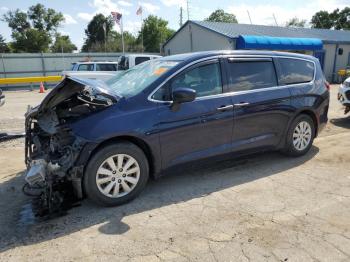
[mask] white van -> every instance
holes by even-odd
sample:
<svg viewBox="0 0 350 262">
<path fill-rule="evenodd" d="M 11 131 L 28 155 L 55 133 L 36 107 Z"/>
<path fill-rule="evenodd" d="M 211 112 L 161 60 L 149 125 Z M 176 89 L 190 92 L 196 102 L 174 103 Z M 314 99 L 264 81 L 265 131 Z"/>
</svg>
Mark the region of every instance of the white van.
<svg viewBox="0 0 350 262">
<path fill-rule="evenodd" d="M 91 61 L 89 62 L 76 62 L 72 63 L 72 66 L 70 71 L 117 71 L 118 69 L 118 62 L 100 61 Z"/>
</svg>

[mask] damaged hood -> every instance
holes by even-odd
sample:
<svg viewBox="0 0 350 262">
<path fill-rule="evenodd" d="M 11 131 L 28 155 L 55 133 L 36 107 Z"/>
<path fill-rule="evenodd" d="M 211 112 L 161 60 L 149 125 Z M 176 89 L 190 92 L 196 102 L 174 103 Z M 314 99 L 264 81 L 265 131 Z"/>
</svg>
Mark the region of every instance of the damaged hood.
<svg viewBox="0 0 350 262">
<path fill-rule="evenodd" d="M 89 98 L 92 102 L 94 98 L 106 100 L 106 104 L 110 105 L 117 102 L 121 97 L 111 91 L 106 83 L 100 80 L 84 79 L 73 77 L 68 76 L 63 79 L 44 99 L 37 109 L 37 112 L 41 112 L 53 108 L 65 100 L 78 93 L 80 93 Z"/>
</svg>

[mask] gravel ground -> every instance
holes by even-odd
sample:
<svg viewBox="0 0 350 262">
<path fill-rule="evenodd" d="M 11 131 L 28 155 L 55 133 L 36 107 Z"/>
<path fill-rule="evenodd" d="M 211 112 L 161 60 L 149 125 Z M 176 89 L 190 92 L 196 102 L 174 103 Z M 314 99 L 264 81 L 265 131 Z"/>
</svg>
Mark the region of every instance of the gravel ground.
<svg viewBox="0 0 350 262">
<path fill-rule="evenodd" d="M 100 208 L 84 200 L 82 205 L 69 211 L 68 215 L 41 222 L 33 221 L 28 198 L 21 193 L 23 182 L 23 140 L 12 141 L 0 145 L 0 261 L 185 261 L 350 261 L 350 158 L 349 154 L 350 140 L 350 118 L 346 118 L 336 100 L 337 86 L 332 86 L 332 97 L 329 115 L 330 123 L 316 140 L 312 149 L 306 156 L 299 158 L 289 158 L 276 153 L 267 153 L 246 158 L 184 168 L 177 174 L 170 175 L 149 183 L 146 189 L 138 199 L 126 205 L 114 208 Z M 7 100 L 5 106 L 0 109 L 0 131 L 22 131 L 26 104 L 37 104 L 44 96 L 35 92 L 5 92 Z"/>
</svg>

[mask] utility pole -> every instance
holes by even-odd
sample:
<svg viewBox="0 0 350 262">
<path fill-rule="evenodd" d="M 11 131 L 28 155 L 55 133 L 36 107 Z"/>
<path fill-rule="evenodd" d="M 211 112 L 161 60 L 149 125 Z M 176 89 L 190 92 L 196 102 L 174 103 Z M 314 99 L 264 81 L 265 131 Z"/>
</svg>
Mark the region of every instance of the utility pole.
<svg viewBox="0 0 350 262">
<path fill-rule="evenodd" d="M 190 20 L 189 7 L 189 0 L 185 1 L 187 2 L 187 19 Z"/>
<path fill-rule="evenodd" d="M 181 28 L 183 24 L 183 8 L 181 5 L 180 10 L 180 19 L 179 24 Z"/>
<path fill-rule="evenodd" d="M 103 23 L 104 37 L 104 44 L 105 54 L 106 52 L 106 42 L 107 41 L 106 37 L 107 39 L 106 34 L 107 26 L 106 22 Z"/>
<path fill-rule="evenodd" d="M 121 25 L 120 23 L 121 27 L 122 41 L 122 50 L 123 54 L 125 54 L 125 50 L 124 39 L 123 24 L 123 17 L 121 17 L 120 21 Z"/>
<path fill-rule="evenodd" d="M 141 12 L 141 36 L 142 50 L 142 54 L 144 51 L 144 44 L 143 29 L 143 12 Z"/>
<path fill-rule="evenodd" d="M 61 41 L 61 50 L 62 62 L 62 66 L 63 70 L 65 70 L 65 66 L 64 55 L 64 49 Z"/>
</svg>

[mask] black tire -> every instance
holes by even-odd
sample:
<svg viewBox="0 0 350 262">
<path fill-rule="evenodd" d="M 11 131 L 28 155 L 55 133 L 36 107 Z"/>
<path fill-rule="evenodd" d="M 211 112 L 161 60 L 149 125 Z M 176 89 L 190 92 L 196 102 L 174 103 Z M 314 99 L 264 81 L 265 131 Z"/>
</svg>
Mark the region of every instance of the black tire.
<svg viewBox="0 0 350 262">
<path fill-rule="evenodd" d="M 296 157 L 304 155 L 309 151 L 312 146 L 314 138 L 315 138 L 315 125 L 311 117 L 305 114 L 301 114 L 296 117 L 293 121 L 287 133 L 285 148 L 284 147 L 283 153 L 290 156 Z M 302 121 L 306 122 L 310 125 L 311 129 L 311 139 L 308 145 L 305 149 L 301 150 L 299 150 L 294 146 L 293 141 L 293 134 L 296 128 Z"/>
<path fill-rule="evenodd" d="M 96 153 L 93 156 L 90 160 L 86 168 L 83 180 L 83 184 L 84 190 L 88 198 L 94 202 L 99 205 L 108 206 L 115 206 L 123 204 L 128 202 L 132 200 L 139 195 L 144 188 L 147 183 L 149 176 L 149 166 L 148 161 L 145 155 L 141 149 L 135 145 L 131 143 L 127 142 L 119 142 L 115 144 L 108 145 L 102 148 Z M 103 194 L 99 189 L 96 182 L 96 175 L 99 168 L 104 161 L 110 157 L 118 154 L 126 154 L 134 158 L 137 162 L 139 166 L 140 170 L 140 174 L 139 179 L 135 187 L 127 195 L 116 198 L 109 197 Z"/>
</svg>

